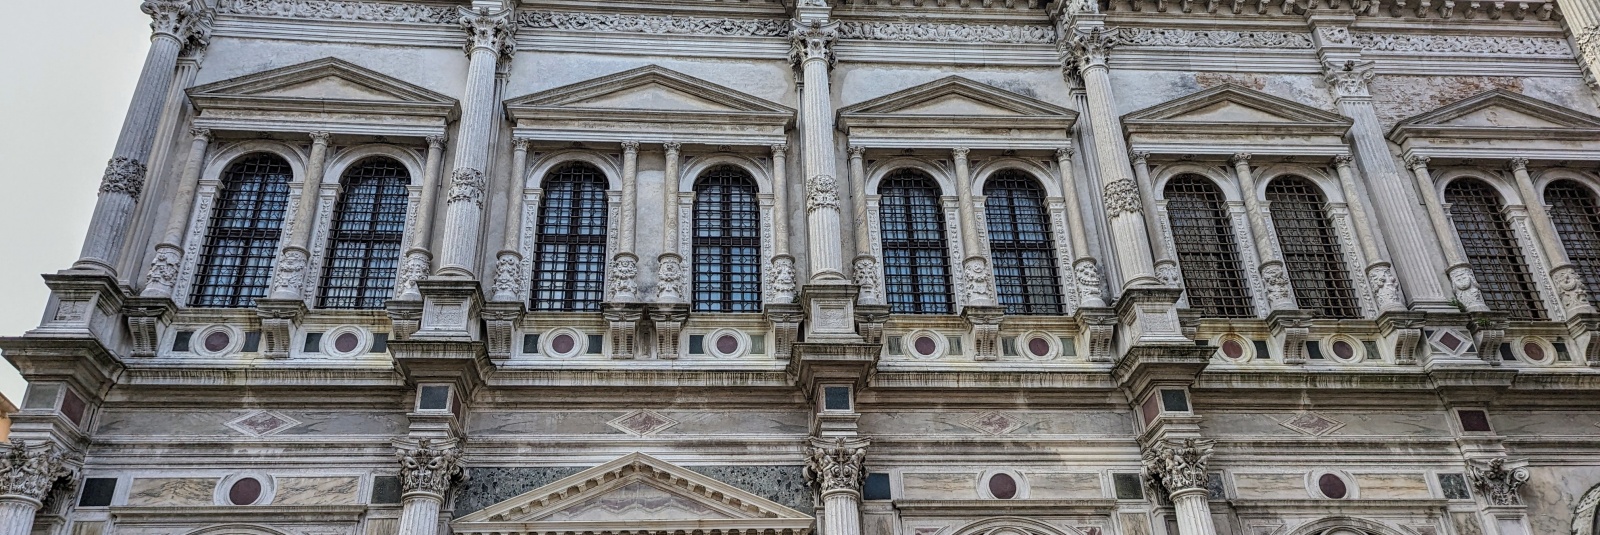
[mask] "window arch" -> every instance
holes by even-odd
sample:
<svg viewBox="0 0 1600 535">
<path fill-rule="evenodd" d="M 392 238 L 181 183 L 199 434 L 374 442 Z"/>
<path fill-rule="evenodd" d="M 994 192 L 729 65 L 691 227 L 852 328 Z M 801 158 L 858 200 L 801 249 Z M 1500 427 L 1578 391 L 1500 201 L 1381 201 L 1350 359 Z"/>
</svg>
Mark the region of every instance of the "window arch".
<svg viewBox="0 0 1600 535">
<path fill-rule="evenodd" d="M 693 255 L 694 293 L 693 306 L 696 311 L 721 312 L 756 312 L 760 310 L 760 226 L 758 190 L 752 177 L 744 169 L 731 165 L 719 165 L 703 173 L 695 183 L 694 223 L 692 243 Z"/>
<path fill-rule="evenodd" d="M 570 162 L 552 170 L 544 180 L 534 256 L 535 276 L 532 308 L 537 310 L 578 311 L 597 311 L 602 300 L 605 278 L 607 231 L 607 183 L 602 173 L 592 165 L 584 162 Z"/>
<path fill-rule="evenodd" d="M 1352 285 L 1339 238 L 1326 209 L 1327 199 L 1313 182 L 1301 176 L 1283 176 L 1270 182 L 1265 191 L 1286 269 L 1291 280 L 1299 307 L 1321 317 L 1336 318 L 1354 318 L 1360 316 L 1359 303 Z"/>
<path fill-rule="evenodd" d="M 279 155 L 268 153 L 255 153 L 244 156 L 224 170 L 216 203 L 210 215 L 206 240 L 198 263 L 190 305 L 198 307 L 246 307 L 254 305 L 256 299 L 265 295 L 271 280 L 274 260 L 281 236 L 292 172 L 288 162 Z"/>
<path fill-rule="evenodd" d="M 1184 174 L 1169 180 L 1164 189 L 1167 210 L 1190 307 L 1199 309 L 1205 317 L 1255 317 L 1254 303 L 1248 287 L 1236 236 L 1231 225 L 1225 197 L 1211 180 L 1195 174 Z"/>
<path fill-rule="evenodd" d="M 1008 314 L 1062 314 L 1061 289 L 1054 242 L 1052 238 L 1048 211 L 1045 206 L 1045 193 L 1033 177 L 1018 170 L 1008 169 L 997 172 L 987 179 L 983 190 L 990 250 L 998 298 Z"/>
<path fill-rule="evenodd" d="M 1467 178 L 1453 181 L 1444 190 L 1444 201 L 1448 204 L 1451 218 L 1487 306 L 1492 310 L 1508 313 L 1512 319 L 1534 320 L 1545 318 L 1544 304 L 1522 254 L 1522 250 L 1503 211 L 1501 199 L 1492 187 L 1480 180 Z"/>
<path fill-rule="evenodd" d="M 1572 264 L 1585 281 L 1591 301 L 1600 304 L 1600 205 L 1593 190 L 1572 179 L 1556 180 L 1547 186 L 1544 195 L 1545 201 L 1550 207 L 1549 213 L 1560 240 Z"/>
<path fill-rule="evenodd" d="M 882 179 L 878 188 L 880 211 L 880 230 L 887 299 L 892 313 L 925 314 L 947 314 L 952 312 L 951 281 L 944 220 L 939 186 L 931 177 L 918 170 L 906 168 L 894 171 Z"/>
<path fill-rule="evenodd" d="M 318 293 L 318 306 L 323 308 L 362 309 L 380 309 L 392 295 L 408 209 L 410 174 L 403 165 L 391 158 L 378 156 L 363 159 L 349 169 L 341 179 L 341 192 L 331 225 L 321 284 Z"/>
</svg>

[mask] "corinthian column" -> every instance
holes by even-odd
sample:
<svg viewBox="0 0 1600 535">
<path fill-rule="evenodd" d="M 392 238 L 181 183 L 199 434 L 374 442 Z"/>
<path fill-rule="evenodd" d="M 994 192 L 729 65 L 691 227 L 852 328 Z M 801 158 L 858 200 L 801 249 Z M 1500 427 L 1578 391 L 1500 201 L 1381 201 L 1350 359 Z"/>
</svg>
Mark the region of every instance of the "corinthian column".
<svg viewBox="0 0 1600 535">
<path fill-rule="evenodd" d="M 1150 243 L 1139 192 L 1126 158 L 1128 148 L 1119 123 L 1106 61 L 1114 42 L 1114 31 L 1096 27 L 1075 31 L 1071 38 L 1069 51 L 1084 85 L 1089 107 L 1088 113 L 1094 140 L 1098 172 L 1104 184 L 1104 199 L 1118 263 L 1123 279 L 1123 288 L 1164 285 L 1155 277 Z"/>
<path fill-rule="evenodd" d="M 492 13 L 482 7 L 475 11 L 460 7 L 460 25 L 469 36 L 466 47 L 469 59 L 465 93 L 461 103 L 462 111 L 457 133 L 457 143 L 445 215 L 445 232 L 438 275 L 453 278 L 472 278 L 479 259 L 479 242 L 486 186 L 486 168 L 489 158 L 489 144 L 495 128 L 496 84 L 496 71 L 499 58 L 515 53 L 513 9 Z"/>
<path fill-rule="evenodd" d="M 190 131 L 193 137 L 177 190 L 174 195 L 168 222 L 161 241 L 156 247 L 156 253 L 146 277 L 146 284 L 141 297 L 171 297 L 182 259 L 182 238 L 187 228 L 204 157 L 212 134 L 209 129 L 195 128 Z"/>
<path fill-rule="evenodd" d="M 1527 168 L 1528 159 L 1519 157 L 1511 159 L 1509 166 L 1514 175 L 1519 192 L 1527 208 L 1537 236 L 1536 240 L 1544 251 L 1551 265 L 1550 272 L 1563 307 L 1567 315 L 1595 313 L 1582 277 L 1576 270 L 1560 240 L 1555 227 L 1539 192 L 1535 189 Z"/>
<path fill-rule="evenodd" d="M 145 181 L 148 160 L 179 55 L 186 41 L 204 38 L 208 14 L 197 11 L 189 0 L 144 0 L 140 10 L 152 17 L 150 46 L 111 159 L 103 175 L 99 196 L 79 258 L 73 268 L 91 270 L 115 276 L 114 257 L 121 250 L 134 208 Z"/>
<path fill-rule="evenodd" d="M 788 144 L 775 144 L 770 147 L 772 152 L 773 202 L 774 208 L 773 227 L 774 255 L 767 276 L 772 303 L 785 304 L 793 302 L 796 292 L 796 277 L 794 259 L 790 254 L 789 243 L 789 209 L 787 174 Z"/>
<path fill-rule="evenodd" d="M 861 535 L 860 511 L 861 493 L 865 473 L 863 465 L 869 440 L 860 438 L 848 439 L 840 437 L 835 439 L 811 438 L 808 446 L 805 473 L 807 479 L 820 495 L 824 503 L 824 528 L 822 532 L 827 535 Z"/>
<path fill-rule="evenodd" d="M 305 271 L 309 261 L 309 247 L 324 170 L 327 152 L 331 137 L 328 132 L 311 132 L 313 142 L 301 191 L 300 198 L 296 200 L 295 216 L 288 226 L 286 244 L 276 261 L 271 291 L 269 295 L 270 299 L 303 299 L 303 290 L 305 279 L 308 275 Z"/>
<path fill-rule="evenodd" d="M 1216 533 L 1208 503 L 1207 462 L 1213 451 L 1214 441 L 1199 439 L 1185 439 L 1181 441 L 1165 440 L 1155 442 L 1146 447 L 1143 456 L 1144 470 L 1148 476 L 1167 492 L 1174 505 L 1178 524 L 1178 532 L 1182 535 L 1212 535 Z"/>
<path fill-rule="evenodd" d="M 1250 153 L 1237 153 L 1229 160 L 1232 163 L 1242 191 L 1248 219 L 1258 252 L 1260 264 L 1258 268 L 1265 286 L 1270 308 L 1274 310 L 1291 310 L 1296 308 L 1291 284 L 1271 229 L 1267 225 L 1265 212 L 1256 191 L 1256 184 L 1249 163 Z"/>
<path fill-rule="evenodd" d="M 1135 176 L 1139 189 L 1147 229 L 1159 229 L 1153 184 L 1149 169 L 1148 160 L 1150 153 L 1145 151 L 1135 151 L 1131 153 Z M 1163 241 L 1151 243 L 1154 254 L 1154 263 L 1157 276 L 1163 284 L 1172 287 L 1182 287 L 1181 272 L 1176 261 L 1169 256 L 1167 244 Z"/>
<path fill-rule="evenodd" d="M 1410 156 L 1405 160 L 1413 172 L 1417 185 L 1417 190 L 1423 198 L 1433 229 L 1443 250 L 1448 275 L 1455 292 L 1455 298 L 1471 312 L 1485 312 L 1489 310 L 1482 298 L 1477 282 L 1456 234 L 1453 224 L 1435 190 L 1435 186 L 1428 167 L 1429 158 L 1424 156 Z"/>
<path fill-rule="evenodd" d="M 858 302 L 862 304 L 879 305 L 884 304 L 884 293 L 879 283 L 878 260 L 872 253 L 870 226 L 876 222 L 868 220 L 866 180 L 864 165 L 864 147 L 850 145 L 847 149 L 849 160 L 849 166 L 855 227 L 855 241 L 856 255 L 853 261 L 853 282 L 859 287 Z"/>
<path fill-rule="evenodd" d="M 80 461 L 77 455 L 63 450 L 48 442 L 30 444 L 22 440 L 16 440 L 10 444 L 0 446 L 0 484 L 0 535 L 28 535 L 33 532 L 35 513 L 58 485 L 75 485 L 78 475 L 73 465 Z"/>
<path fill-rule="evenodd" d="M 524 182 L 523 171 L 526 165 L 528 148 L 531 139 L 518 137 L 512 139 L 513 155 L 510 177 L 512 182 L 508 186 L 504 233 L 501 249 L 498 253 L 492 287 L 493 291 L 491 300 L 503 302 L 520 301 L 520 286 L 523 258 L 520 251 L 520 241 L 523 222 L 523 206 Z"/>
<path fill-rule="evenodd" d="M 1379 238 L 1371 229 L 1372 222 L 1366 212 L 1366 200 L 1357 186 L 1351 164 L 1353 158 L 1347 154 L 1334 157 L 1333 162 L 1340 180 L 1341 190 L 1348 206 L 1360 246 L 1367 263 L 1365 271 L 1371 284 L 1380 312 L 1401 311 L 1406 309 L 1397 278 L 1383 250 L 1379 245 Z"/>
<path fill-rule="evenodd" d="M 432 254 L 429 249 L 432 241 L 436 201 L 440 182 L 443 149 L 446 137 L 442 135 L 426 136 L 428 147 L 418 206 L 418 213 L 410 234 L 411 238 L 404 260 L 397 273 L 397 299 L 417 301 L 420 297 L 416 281 L 426 279 L 431 270 Z"/>
<path fill-rule="evenodd" d="M 1571 33 L 1576 44 L 1580 63 L 1584 69 L 1586 82 L 1595 90 L 1600 91 L 1600 5 L 1590 0 L 1562 0 L 1558 2 L 1561 9 L 1565 24 Z M 1600 99 L 1600 92 L 1595 96 Z"/>
<path fill-rule="evenodd" d="M 460 462 L 461 452 L 454 440 L 444 444 L 436 444 L 428 439 L 422 439 L 414 446 L 400 446 L 395 454 L 401 466 L 400 476 L 402 487 L 402 511 L 397 535 L 436 535 L 439 531 L 439 513 L 447 493 L 465 474 Z"/>
<path fill-rule="evenodd" d="M 837 38 L 838 23 L 821 20 L 802 21 L 796 19 L 793 23 L 792 44 L 789 59 L 802 71 L 803 89 L 801 97 L 801 127 L 804 144 L 802 167 L 806 181 L 807 199 L 809 257 L 812 283 L 841 284 L 846 282 L 843 272 L 841 229 L 836 177 L 835 125 L 830 86 L 829 71 L 835 60 L 832 47 Z"/>
<path fill-rule="evenodd" d="M 963 286 L 966 305 L 991 306 L 996 304 L 995 293 L 990 284 L 990 269 L 976 220 L 976 208 L 971 188 L 970 166 L 968 158 L 969 148 L 957 147 L 952 150 L 959 207 L 958 211 L 962 236 L 962 243 L 966 256 L 963 262 Z"/>
<path fill-rule="evenodd" d="M 1086 230 L 1086 223 L 1079 200 L 1078 191 L 1071 160 L 1074 150 L 1070 148 L 1061 148 L 1056 151 L 1056 155 L 1068 224 L 1069 237 L 1075 258 L 1072 262 L 1081 307 L 1106 307 L 1103 297 L 1102 280 L 1096 259 L 1090 254 Z"/>
</svg>

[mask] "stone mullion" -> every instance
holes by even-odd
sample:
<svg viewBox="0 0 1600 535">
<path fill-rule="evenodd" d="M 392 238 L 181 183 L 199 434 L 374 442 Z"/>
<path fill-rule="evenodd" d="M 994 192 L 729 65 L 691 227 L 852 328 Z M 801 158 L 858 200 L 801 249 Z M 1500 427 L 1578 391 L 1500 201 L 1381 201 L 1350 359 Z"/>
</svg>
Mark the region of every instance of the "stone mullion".
<svg viewBox="0 0 1600 535">
<path fill-rule="evenodd" d="M 1148 163 L 1149 152 L 1136 151 L 1131 154 L 1134 172 L 1141 197 L 1143 213 L 1147 230 L 1160 229 L 1161 225 L 1156 207 L 1154 187 Z M 1157 277 L 1167 286 L 1182 287 L 1181 273 L 1176 262 L 1171 253 L 1170 243 L 1164 239 L 1159 243 L 1151 243 L 1154 256 L 1154 264 Z"/>
<path fill-rule="evenodd" d="M 1277 245 L 1274 232 L 1269 223 L 1266 209 L 1258 195 L 1255 178 L 1249 165 L 1250 153 L 1234 154 L 1231 160 L 1246 210 L 1250 233 L 1257 250 L 1259 263 L 1257 267 L 1264 285 L 1270 310 L 1294 310 L 1297 306 L 1282 254 Z"/>
<path fill-rule="evenodd" d="M 1341 189 L 1350 213 L 1350 218 L 1365 265 L 1360 267 L 1371 287 L 1371 293 L 1380 312 L 1402 311 L 1406 309 L 1398 279 L 1379 242 L 1380 236 L 1371 230 L 1372 221 L 1365 210 L 1366 200 L 1357 185 L 1351 163 L 1353 159 L 1350 155 L 1341 155 L 1334 158 L 1333 162 L 1340 182 Z"/>
<path fill-rule="evenodd" d="M 1083 307 L 1102 307 L 1106 305 L 1101 288 L 1101 278 L 1097 261 L 1090 252 L 1086 228 L 1087 222 L 1080 203 L 1077 179 L 1074 175 L 1072 158 L 1074 151 L 1070 147 L 1056 150 L 1056 159 L 1066 218 L 1067 233 L 1073 257 L 1063 259 L 1065 269 L 1073 282 L 1078 299 L 1072 308 Z"/>
<path fill-rule="evenodd" d="M 680 143 L 670 142 L 664 144 L 665 162 L 662 202 L 662 252 L 657 259 L 657 288 L 656 303 L 680 303 L 690 301 L 685 297 L 691 295 L 685 286 L 691 281 L 690 268 L 679 248 L 680 218 L 679 209 L 681 180 L 680 173 Z"/>
<path fill-rule="evenodd" d="M 1475 277 L 1467 260 L 1453 223 L 1435 189 L 1435 185 L 1427 165 L 1429 160 L 1427 157 L 1414 155 L 1407 158 L 1407 163 L 1414 175 L 1417 190 L 1426 206 L 1433 229 L 1439 239 L 1447 266 L 1446 270 L 1458 300 L 1471 312 L 1488 312 L 1488 308 L 1482 300 Z"/>
<path fill-rule="evenodd" d="M 960 263 L 962 269 L 961 280 L 964 287 L 963 295 L 964 305 L 975 306 L 991 306 L 996 304 L 994 290 L 990 285 L 992 272 L 987 259 L 988 252 L 980 231 L 977 213 L 977 202 L 971 190 L 970 163 L 968 158 L 969 148 L 959 147 L 952 150 L 955 172 L 956 191 L 958 202 L 958 214 L 963 248 L 965 254 Z"/>
<path fill-rule="evenodd" d="M 859 286 L 859 300 L 861 304 L 877 305 L 885 303 L 884 289 L 877 283 L 882 280 L 880 272 L 881 258 L 876 251 L 870 229 L 875 222 L 870 220 L 867 199 L 868 195 L 864 159 L 865 147 L 857 146 L 848 146 L 852 211 L 854 215 L 854 236 L 856 255 L 852 263 L 853 271 L 853 282 Z"/>
<path fill-rule="evenodd" d="M 1596 312 L 1581 276 L 1576 270 L 1560 240 L 1559 236 L 1540 194 L 1535 187 L 1528 172 L 1526 158 L 1513 158 L 1510 163 L 1517 187 L 1525 205 L 1534 231 L 1533 240 L 1543 252 L 1548 262 L 1548 275 L 1551 280 L 1562 309 L 1568 317 L 1577 314 L 1587 314 Z"/>
<path fill-rule="evenodd" d="M 274 275 L 269 295 L 270 299 L 303 299 L 304 280 L 309 276 L 307 268 L 311 261 L 309 245 L 315 220 L 331 135 L 326 132 L 311 132 L 313 143 L 306 167 L 306 172 L 299 191 L 299 197 L 290 201 L 294 203 L 294 209 L 285 215 L 290 218 L 274 267 Z"/>
<path fill-rule="evenodd" d="M 397 271 L 397 286 L 396 299 L 409 300 L 419 300 L 420 294 L 416 285 L 417 281 L 426 278 L 431 272 L 432 255 L 431 248 L 442 163 L 445 135 L 426 136 L 428 147 L 425 161 L 416 217 L 409 231 L 410 240 L 402 262 Z"/>
<path fill-rule="evenodd" d="M 145 297 L 171 297 L 176 284 L 179 267 L 183 260 L 182 240 L 191 217 L 192 208 L 196 199 L 202 165 L 212 137 L 210 130 L 199 128 L 190 130 L 193 137 L 177 189 L 172 195 L 173 202 L 161 240 L 156 247 L 155 256 L 146 277 L 146 285 L 141 295 Z"/>
</svg>

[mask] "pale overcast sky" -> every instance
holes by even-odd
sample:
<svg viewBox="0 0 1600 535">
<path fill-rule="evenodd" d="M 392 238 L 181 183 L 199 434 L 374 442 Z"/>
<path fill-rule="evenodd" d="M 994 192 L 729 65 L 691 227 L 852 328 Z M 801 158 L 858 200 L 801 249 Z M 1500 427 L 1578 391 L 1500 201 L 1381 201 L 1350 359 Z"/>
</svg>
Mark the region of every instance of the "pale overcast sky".
<svg viewBox="0 0 1600 535">
<path fill-rule="evenodd" d="M 115 141 L 149 42 L 149 19 L 139 11 L 138 0 L 92 0 L 66 8 L 59 2 L 6 2 L 11 21 L 0 35 L 0 97 L 0 217 L 0 319 L 0 336 L 16 336 L 38 325 L 48 292 L 39 275 L 67 268 L 77 257 L 95 200 L 99 179 Z M 18 405 L 25 386 L 14 368 L 0 363 L 0 391 Z M 61 17 L 71 18 L 70 29 L 63 29 Z"/>
</svg>

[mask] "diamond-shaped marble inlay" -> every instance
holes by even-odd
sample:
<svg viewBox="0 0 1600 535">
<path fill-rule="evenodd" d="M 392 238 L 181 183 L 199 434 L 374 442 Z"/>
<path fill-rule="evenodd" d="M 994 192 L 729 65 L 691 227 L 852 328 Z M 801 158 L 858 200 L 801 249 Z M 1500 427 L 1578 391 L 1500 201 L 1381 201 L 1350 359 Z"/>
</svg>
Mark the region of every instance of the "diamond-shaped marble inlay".
<svg viewBox="0 0 1600 535">
<path fill-rule="evenodd" d="M 1440 344 L 1441 343 L 1452 350 L 1458 350 L 1462 341 L 1452 333 L 1446 332 L 1439 337 Z"/>
<path fill-rule="evenodd" d="M 1343 427 L 1344 423 L 1310 411 L 1304 411 L 1280 423 L 1280 425 L 1300 433 L 1311 436 L 1323 436 L 1334 432 Z"/>
<path fill-rule="evenodd" d="M 978 431 L 992 435 L 1002 435 L 1013 431 L 1023 426 L 1026 422 L 1001 412 L 989 411 L 971 417 L 962 421 L 962 424 Z"/>
<path fill-rule="evenodd" d="M 224 424 L 244 434 L 260 437 L 275 434 L 299 425 L 301 422 L 275 411 L 256 411 L 228 422 Z"/>
<path fill-rule="evenodd" d="M 652 435 L 678 424 L 678 421 L 651 410 L 645 409 L 630 412 L 607 423 L 615 428 L 639 436 L 647 436 Z"/>
</svg>

